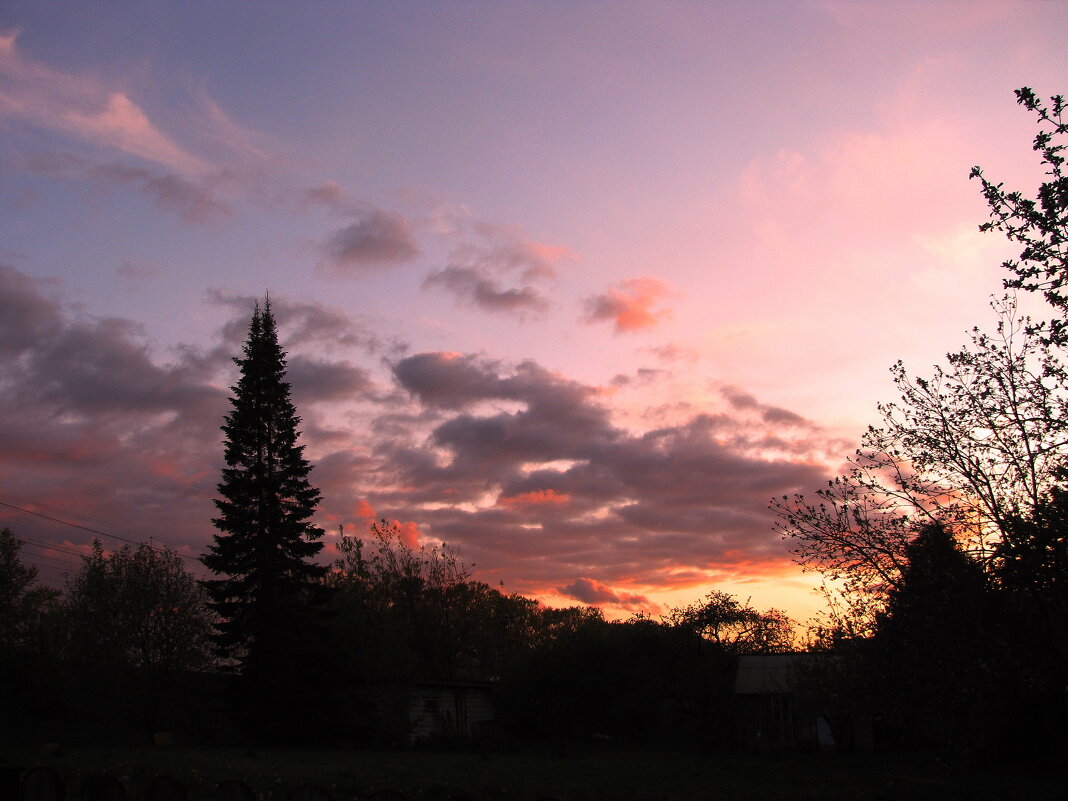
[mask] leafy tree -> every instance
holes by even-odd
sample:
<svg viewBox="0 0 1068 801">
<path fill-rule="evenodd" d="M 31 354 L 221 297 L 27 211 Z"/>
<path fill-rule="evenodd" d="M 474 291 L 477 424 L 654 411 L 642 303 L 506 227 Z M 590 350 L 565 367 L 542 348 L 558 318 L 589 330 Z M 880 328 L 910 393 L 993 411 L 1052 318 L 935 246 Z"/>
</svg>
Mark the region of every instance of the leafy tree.
<svg viewBox="0 0 1068 801">
<path fill-rule="evenodd" d="M 594 606 L 571 606 L 562 608 L 544 608 L 540 610 L 533 634 L 535 646 L 540 646 L 562 640 L 581 632 L 588 626 L 595 626 L 605 622 L 602 610 Z"/>
<path fill-rule="evenodd" d="M 468 568 L 450 546 L 413 546 L 404 541 L 396 524 L 384 520 L 371 523 L 369 542 L 339 531 L 337 546 L 340 555 L 326 581 L 334 592 L 330 625 L 341 654 L 340 674 L 349 679 L 335 697 L 335 708 L 355 724 L 349 736 L 395 739 L 400 733 L 397 721 L 407 721 L 410 683 L 428 680 L 496 680 L 510 671 L 530 651 L 540 613 L 536 602 L 471 579 Z"/>
<path fill-rule="evenodd" d="M 1005 528 L 1004 535 L 994 548 L 994 572 L 1003 589 L 1021 592 L 1035 598 L 1043 598 L 1043 604 L 1049 612 L 1060 618 L 1062 628 L 1068 629 L 1068 489 L 1059 486 L 1053 488 L 1048 496 L 1036 504 L 1029 516 L 1014 516 Z"/>
<path fill-rule="evenodd" d="M 240 664 L 242 701 L 246 714 L 268 715 L 284 728 L 288 716 L 301 716 L 308 707 L 294 687 L 312 679 L 325 655 L 315 652 L 319 611 L 327 592 L 321 580 L 328 568 L 310 561 L 321 551 L 323 531 L 310 522 L 321 495 L 308 479 L 311 467 L 297 442 L 299 421 L 286 377 L 286 357 L 279 344 L 269 300 L 256 305 L 241 358 L 234 358 L 241 375 L 232 389 L 231 409 L 222 428 L 225 435 L 225 462 L 216 505 L 220 514 L 213 522 L 220 532 L 201 561 L 212 571 L 224 577 L 204 582 L 219 618 L 216 640 L 222 654 Z"/>
<path fill-rule="evenodd" d="M 51 682 L 58 673 L 57 648 L 51 648 L 55 639 L 51 636 L 59 592 L 37 584 L 37 568 L 23 563 L 20 558 L 21 543 L 7 527 L 0 530 L 0 706 L 5 710 L 0 719 L 0 726 L 24 737 L 28 718 L 40 712 L 42 706 L 47 706 L 56 689 Z"/>
<path fill-rule="evenodd" d="M 994 548 L 992 565 L 995 579 L 1011 620 L 1009 627 L 1011 652 L 1020 655 L 1016 686 L 1029 686 L 1049 694 L 1051 708 L 1064 707 L 1053 699 L 1063 688 L 1063 677 L 1068 666 L 1068 604 L 1066 531 L 1068 492 L 1063 483 L 1068 473 L 1062 463 L 1051 471 L 1057 485 L 1041 487 L 1043 497 L 1037 502 L 1014 511 Z M 1047 105 L 1027 86 L 1016 91 L 1017 102 L 1034 115 L 1038 129 L 1031 147 L 1040 154 L 1046 177 L 1033 198 L 988 180 L 980 167 L 973 168 L 972 177 L 979 180 L 990 210 L 990 220 L 979 227 L 983 231 L 998 231 L 1022 247 L 1018 258 L 1002 263 L 1012 274 L 1004 286 L 1041 294 L 1056 316 L 1031 327 L 1045 343 L 1062 349 L 1068 346 L 1068 178 L 1064 166 L 1068 123 L 1065 119 L 1066 101 L 1063 95 L 1053 95 Z M 1064 719 L 1046 728 L 1058 734 L 1049 740 L 1064 742 Z M 1053 375 L 1063 396 L 1066 384 L 1063 372 Z M 1063 432 L 1065 417 L 1062 413 L 1054 427 Z"/>
<path fill-rule="evenodd" d="M 1068 402 L 1063 391 L 1067 373 L 1058 355 L 1036 333 L 1027 318 L 1018 317 L 1011 298 L 993 304 L 999 319 L 993 335 L 973 329 L 970 345 L 947 355 L 945 365 L 935 367 L 931 378 L 911 377 L 900 362 L 891 369 L 900 400 L 879 406 L 882 424 L 868 428 L 846 474 L 835 478 L 810 501 L 800 494 L 771 501 L 779 515 L 778 528 L 793 546 L 795 557 L 804 567 L 822 572 L 844 595 L 845 618 L 858 634 L 870 633 L 875 616 L 899 581 L 908 562 L 907 549 L 918 527 L 935 522 L 947 526 L 981 559 L 987 558 L 1012 518 L 1034 508 L 1051 488 L 1068 457 Z"/>
<path fill-rule="evenodd" d="M 761 612 L 723 591 L 712 591 L 700 602 L 683 607 L 673 608 L 664 619 L 670 625 L 690 630 L 702 638 L 717 645 L 728 654 L 789 652 L 793 646 L 793 623 L 783 612 L 773 609 Z"/>
<path fill-rule="evenodd" d="M 371 545 L 340 530 L 337 545 L 340 555 L 327 582 L 338 591 L 334 602 L 339 626 L 344 629 L 349 658 L 360 665 L 354 672 L 366 681 L 407 681 L 430 678 L 440 679 L 457 678 L 456 659 L 460 657 L 461 646 L 454 635 L 457 622 L 453 607 L 458 588 L 468 580 L 468 569 L 450 548 L 412 548 L 403 542 L 397 526 L 384 520 L 371 524 Z"/>
<path fill-rule="evenodd" d="M 979 744 L 985 716 L 995 704 L 997 681 L 993 658 L 1000 645 L 988 580 L 981 564 L 965 552 L 948 529 L 938 523 L 923 526 L 907 547 L 907 563 L 897 585 L 890 591 L 886 608 L 878 617 L 873 647 L 867 651 L 863 676 L 872 696 L 879 699 L 882 715 L 899 723 L 908 722 L 910 731 L 926 731 L 927 736 L 940 744 L 968 749 Z"/>
<path fill-rule="evenodd" d="M 1004 652 L 1003 625 L 989 578 L 982 564 L 962 548 L 950 530 L 937 523 L 920 524 L 905 548 L 901 573 L 862 632 L 842 625 L 821 629 L 810 649 L 820 657 L 799 663 L 796 678 L 804 701 L 827 717 L 840 744 L 852 743 L 860 721 L 877 721 L 882 743 L 914 746 L 922 743 L 966 752 L 990 743 L 988 724 L 1007 720 L 1006 690 L 1012 685 L 1002 656 Z"/>
<path fill-rule="evenodd" d="M 507 660 L 528 646 L 533 635 L 537 603 L 470 579 L 469 569 L 449 545 L 412 547 L 403 541 L 397 525 L 384 520 L 372 523 L 370 544 L 341 530 L 336 544 L 341 555 L 326 582 L 334 589 L 335 626 L 341 630 L 351 664 L 360 665 L 352 671 L 366 681 L 409 681 L 415 679 L 491 679 L 499 676 Z"/>
<path fill-rule="evenodd" d="M 993 577 L 1007 608 L 1013 651 L 1026 655 L 1026 662 L 1021 665 L 1024 682 L 1046 690 L 1059 688 L 1068 667 L 1068 489 L 1057 487 L 1026 516 L 1022 515 L 1011 520 L 1002 539 L 994 548 Z"/>
<path fill-rule="evenodd" d="M 1040 292 L 1061 317 L 1041 323 L 1018 315 L 1013 296 L 994 303 L 998 323 L 992 335 L 973 329 L 970 345 L 949 355 L 930 378 L 911 377 L 900 362 L 891 369 L 901 400 L 880 406 L 881 425 L 869 428 L 846 474 L 834 479 L 811 500 L 800 495 L 773 500 L 782 534 L 793 543 L 795 556 L 803 566 L 823 572 L 832 587 L 843 591 L 841 619 L 857 633 L 870 633 L 874 618 L 901 577 L 908 545 L 918 527 L 934 522 L 945 524 L 980 557 L 988 557 L 1018 519 L 1027 519 L 1054 487 L 1068 457 L 1068 374 L 1058 351 L 1068 340 L 1068 294 L 1064 291 L 1068 275 L 1068 176 L 1064 172 L 1065 100 L 1057 95 L 1047 106 L 1027 87 L 1016 91 L 1017 102 L 1035 114 L 1039 128 L 1033 144 L 1048 172 L 1034 199 L 989 181 L 978 166 L 972 170 L 990 207 L 990 220 L 979 227 L 984 231 L 998 231 L 1024 247 L 1018 259 L 1003 263 L 1014 276 L 1004 282 L 1007 289 Z"/>
<path fill-rule="evenodd" d="M 212 615 L 203 588 L 185 568 L 178 553 L 143 543 L 132 549 L 129 545 L 106 555 L 98 539 L 89 556 L 83 557 L 80 571 L 69 580 L 64 604 L 71 641 L 71 656 L 85 668 L 87 677 L 97 679 L 107 674 L 122 687 L 135 686 L 146 726 L 158 725 L 161 711 L 175 680 L 182 672 L 207 670 L 213 663 L 211 652 Z M 86 691 L 100 693 L 90 681 Z"/>
<path fill-rule="evenodd" d="M 37 585 L 38 568 L 22 563 L 19 557 L 22 544 L 8 527 L 0 530 L 0 651 L 10 653 L 26 646 L 32 638 L 35 623 L 46 607 L 57 599 L 59 593 L 51 588 Z"/>
<path fill-rule="evenodd" d="M 670 694 L 678 708 L 689 718 L 704 748 L 724 747 L 731 742 L 735 699 L 734 684 L 739 657 L 744 654 L 791 652 L 794 648 L 794 622 L 780 610 L 770 609 L 762 612 L 724 591 L 711 591 L 699 602 L 671 609 L 662 619 L 663 625 L 689 639 L 689 654 L 675 662 L 668 673 Z"/>
<path fill-rule="evenodd" d="M 543 610 L 545 627 L 524 659 L 518 661 L 506 675 L 496 695 L 504 723 L 520 736 L 550 738 L 557 753 L 564 754 L 571 739 L 596 733 L 604 735 L 622 734 L 620 713 L 626 700 L 624 686 L 630 683 L 624 675 L 635 666 L 623 654 L 625 647 L 611 623 L 605 620 L 600 610 L 592 607 L 572 607 L 562 610 Z M 629 689 L 631 698 L 641 691 L 632 685 Z"/>
<path fill-rule="evenodd" d="M 1065 99 L 1060 95 L 1053 96 L 1048 107 L 1028 86 L 1015 91 L 1017 102 L 1035 115 L 1039 130 L 1033 141 L 1033 150 L 1039 153 L 1049 179 L 1041 184 L 1034 199 L 1018 191 L 1006 191 L 1001 183 L 989 182 L 978 165 L 972 169 L 971 177 L 979 179 L 990 210 L 990 220 L 979 227 L 983 231 L 999 231 L 1012 241 L 1024 245 L 1019 258 L 1002 264 L 1016 276 L 1005 281 L 1005 287 L 1042 293 L 1046 301 L 1063 316 L 1042 326 L 1049 341 L 1064 345 L 1068 338 L 1068 322 L 1063 317 L 1068 308 L 1068 295 L 1064 290 L 1068 277 L 1068 176 L 1065 172 L 1064 138 L 1068 133 L 1068 122 L 1064 121 Z"/>
</svg>

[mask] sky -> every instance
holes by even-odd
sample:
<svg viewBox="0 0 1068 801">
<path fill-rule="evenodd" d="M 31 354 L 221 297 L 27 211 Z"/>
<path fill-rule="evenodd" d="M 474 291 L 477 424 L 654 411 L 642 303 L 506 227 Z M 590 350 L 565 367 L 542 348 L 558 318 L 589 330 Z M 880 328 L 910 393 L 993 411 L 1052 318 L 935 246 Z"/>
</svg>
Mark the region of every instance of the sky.
<svg viewBox="0 0 1068 801">
<path fill-rule="evenodd" d="M 970 168 L 982 164 L 989 178 L 1032 193 L 1043 175 L 1030 143 L 1036 129 L 1012 91 L 1028 85 L 1044 97 L 1068 90 L 1068 5 L 1055 2 L 323 2 L 68 2 L 5 0 L 0 12 L 0 522 L 13 529 L 44 580 L 58 584 L 97 535 L 108 549 L 144 539 L 178 549 L 193 570 L 210 540 L 228 399 L 253 304 L 269 292 L 288 362 L 329 554 L 338 526 L 362 536 L 373 519 L 396 520 L 408 543 L 453 546 L 479 579 L 556 605 L 597 604 L 614 617 L 694 602 L 714 588 L 805 620 L 822 604 L 775 528 L 771 497 L 815 490 L 837 472 L 894 391 L 888 368 L 899 358 L 919 376 L 994 318 L 988 307 L 1012 247 L 977 228 L 988 213 Z"/>
</svg>

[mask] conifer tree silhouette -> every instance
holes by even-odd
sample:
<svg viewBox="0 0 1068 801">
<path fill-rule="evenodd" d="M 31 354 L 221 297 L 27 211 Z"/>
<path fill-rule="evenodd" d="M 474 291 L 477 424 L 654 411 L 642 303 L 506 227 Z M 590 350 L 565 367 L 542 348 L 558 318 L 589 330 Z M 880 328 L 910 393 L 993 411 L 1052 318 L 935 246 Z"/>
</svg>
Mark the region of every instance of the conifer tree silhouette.
<svg viewBox="0 0 1068 801">
<path fill-rule="evenodd" d="M 301 655 L 315 651 L 309 640 L 327 591 L 321 581 L 328 568 L 310 561 L 322 548 L 323 531 L 310 522 L 322 495 L 309 481 L 311 467 L 297 442 L 299 421 L 286 377 L 286 355 L 280 346 L 268 296 L 261 307 L 256 303 L 242 357 L 233 360 L 241 368 L 224 426 L 226 464 L 215 502 L 220 515 L 212 521 L 220 532 L 201 561 L 220 578 L 204 582 L 218 617 L 216 641 L 220 654 L 240 669 L 239 700 L 246 720 L 252 711 L 281 713 L 280 703 L 290 694 L 302 668 Z"/>
</svg>

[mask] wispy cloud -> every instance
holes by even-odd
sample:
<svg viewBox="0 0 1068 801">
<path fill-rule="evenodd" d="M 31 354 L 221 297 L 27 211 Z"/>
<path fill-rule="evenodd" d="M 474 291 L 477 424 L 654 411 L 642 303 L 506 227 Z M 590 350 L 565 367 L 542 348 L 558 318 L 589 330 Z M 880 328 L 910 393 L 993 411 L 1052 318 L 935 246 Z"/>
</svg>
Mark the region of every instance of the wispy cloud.
<svg viewBox="0 0 1068 801">
<path fill-rule="evenodd" d="M 549 303 L 541 285 L 557 276 L 557 263 L 572 255 L 568 249 L 531 240 L 517 226 L 505 226 L 472 219 L 467 215 L 455 215 L 438 225 L 438 231 L 449 243 L 448 265 L 430 273 L 424 281 L 424 287 L 443 287 L 464 304 L 490 312 L 509 313 L 522 317 L 547 311 Z"/>
<path fill-rule="evenodd" d="M 131 184 L 151 199 L 158 209 L 176 214 L 183 220 L 190 223 L 201 223 L 220 220 L 230 217 L 235 213 L 232 207 L 216 197 L 204 187 L 173 173 L 157 174 L 143 168 L 114 163 L 95 166 L 88 172 L 94 179 L 116 184 Z"/>
<path fill-rule="evenodd" d="M 356 210 L 351 201 L 348 192 L 336 181 L 329 180 L 307 188 L 303 190 L 302 199 L 305 205 L 312 204 L 322 206 L 333 212 L 345 214 L 355 214 Z"/>
<path fill-rule="evenodd" d="M 153 123 L 146 112 L 123 90 L 105 85 L 101 79 L 90 73 L 64 72 L 28 58 L 18 45 L 18 31 L 8 31 L 0 36 L 0 76 L 4 80 L 0 92 L 0 118 L 26 123 L 143 159 L 187 176 L 203 174 L 210 167 L 202 159 L 189 152 Z"/>
<path fill-rule="evenodd" d="M 268 137 L 242 127 L 202 90 L 170 103 L 163 112 L 152 114 L 136 100 L 134 91 L 121 80 L 107 81 L 95 72 L 64 71 L 28 57 L 19 45 L 17 31 L 0 34 L 0 124 L 32 128 L 63 138 L 62 144 L 45 141 L 50 150 L 37 149 L 23 154 L 18 166 L 39 174 L 90 181 L 98 187 L 131 186 L 150 199 L 158 210 L 177 214 L 184 222 L 202 223 L 234 216 L 236 200 L 246 200 L 266 208 L 278 204 L 278 198 L 293 195 L 295 179 L 289 175 L 284 164 L 268 150 Z M 161 116 L 170 123 L 170 131 L 160 121 Z"/>
<path fill-rule="evenodd" d="M 195 224 L 225 220 L 235 214 L 233 207 L 216 195 L 208 185 L 208 181 L 192 180 L 171 172 L 164 172 L 118 162 L 93 163 L 71 153 L 39 152 L 27 155 L 22 161 L 23 168 L 30 172 L 60 178 L 89 180 L 96 186 L 108 190 L 129 185 L 151 200 L 156 209 L 175 214 L 186 223 Z"/>
</svg>

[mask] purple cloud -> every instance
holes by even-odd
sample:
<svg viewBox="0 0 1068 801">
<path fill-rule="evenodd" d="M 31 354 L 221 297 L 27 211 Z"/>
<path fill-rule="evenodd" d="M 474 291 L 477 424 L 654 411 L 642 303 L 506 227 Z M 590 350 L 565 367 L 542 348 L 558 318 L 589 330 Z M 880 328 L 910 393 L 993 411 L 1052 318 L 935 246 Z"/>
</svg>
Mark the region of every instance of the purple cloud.
<svg viewBox="0 0 1068 801">
<path fill-rule="evenodd" d="M 556 588 L 560 594 L 574 599 L 588 605 L 604 605 L 632 609 L 642 609 L 649 610 L 650 606 L 654 606 L 647 597 L 637 594 L 619 593 L 608 586 L 592 578 L 581 577 L 567 586 Z"/>
<path fill-rule="evenodd" d="M 526 286 L 519 288 L 503 289 L 500 283 L 477 268 L 471 267 L 450 266 L 432 273 L 424 281 L 424 287 L 443 286 L 458 298 L 487 311 L 498 312 L 542 312 L 549 306 L 546 300 L 534 287 Z"/>
<path fill-rule="evenodd" d="M 26 155 L 22 164 L 28 171 L 53 177 L 75 179 L 90 179 L 96 186 L 109 190 L 117 187 L 131 186 L 149 199 L 158 210 L 175 214 L 186 223 L 195 224 L 221 221 L 234 215 L 234 209 L 215 195 L 206 182 L 191 180 L 175 173 L 164 172 L 118 162 L 95 164 L 68 153 L 38 153 Z"/>
<path fill-rule="evenodd" d="M 158 209 L 176 214 L 186 223 L 202 223 L 222 220 L 232 216 L 235 212 L 232 208 L 215 197 L 204 187 L 173 173 L 154 173 L 146 169 L 117 163 L 93 166 L 88 171 L 88 175 L 99 182 L 116 185 L 131 184 L 143 194 L 150 198 Z"/>
<path fill-rule="evenodd" d="M 424 283 L 424 287 L 441 287 L 456 297 L 461 303 L 490 312 L 515 314 L 521 317 L 544 312 L 548 307 L 548 300 L 536 285 L 556 276 L 556 263 L 571 254 L 564 248 L 531 241 L 517 227 L 467 220 L 448 235 L 452 241 L 447 266 L 429 274 Z"/>
<path fill-rule="evenodd" d="M 381 375 L 380 348 L 340 311 L 272 297 L 290 366 L 289 377 L 301 412 L 315 482 L 325 495 L 317 520 L 326 528 L 364 526 L 368 512 L 404 522 L 407 533 L 454 544 L 485 580 L 505 579 L 516 590 L 643 608 L 648 592 L 727 577 L 779 572 L 790 563 L 766 507 L 767 498 L 817 486 L 825 475 L 813 453 L 826 438 L 815 426 L 732 387 L 723 391 L 721 408 L 645 431 L 626 430 L 613 420 L 609 391 L 570 379 L 529 360 L 512 365 L 477 355 L 430 352 L 395 358 Z M 49 284 L 0 266 L 0 480 L 8 493 L 75 510 L 201 550 L 211 535 L 212 500 L 221 464 L 221 424 L 238 351 L 253 299 L 215 294 L 216 300 L 233 308 L 233 317 L 209 348 L 176 348 L 166 364 L 154 355 L 139 327 L 124 319 L 87 317 L 60 303 Z M 1 513 L 2 523 L 44 541 L 84 542 L 89 536 Z"/>
<path fill-rule="evenodd" d="M 399 214 L 378 209 L 372 209 L 365 212 L 349 225 L 334 232 L 328 239 L 324 247 L 327 260 L 320 265 L 323 271 L 330 275 L 354 275 L 369 269 L 395 266 L 413 261 L 421 254 L 411 227 L 406 218 Z"/>
<path fill-rule="evenodd" d="M 601 391 L 567 379 L 527 361 L 507 371 L 501 363 L 469 355 L 422 352 L 393 364 L 394 379 L 424 408 L 440 417 L 423 440 L 388 447 L 380 454 L 402 492 L 381 492 L 376 501 L 407 519 L 418 519 L 427 535 L 461 545 L 465 557 L 514 581 L 521 572 L 523 587 L 562 587 L 561 578 L 595 572 L 609 582 L 631 581 L 638 574 L 653 585 L 670 586 L 681 576 L 704 576 L 730 570 L 730 564 L 763 564 L 772 571 L 789 562 L 765 505 L 772 495 L 819 484 L 824 472 L 810 456 L 821 432 L 794 415 L 777 421 L 789 432 L 802 425 L 809 436 L 782 437 L 769 443 L 768 426 L 776 426 L 776 416 L 756 400 L 732 390 L 725 413 L 694 415 L 689 421 L 636 434 L 615 427 Z M 506 412 L 479 405 L 488 401 L 512 404 Z"/>
</svg>

